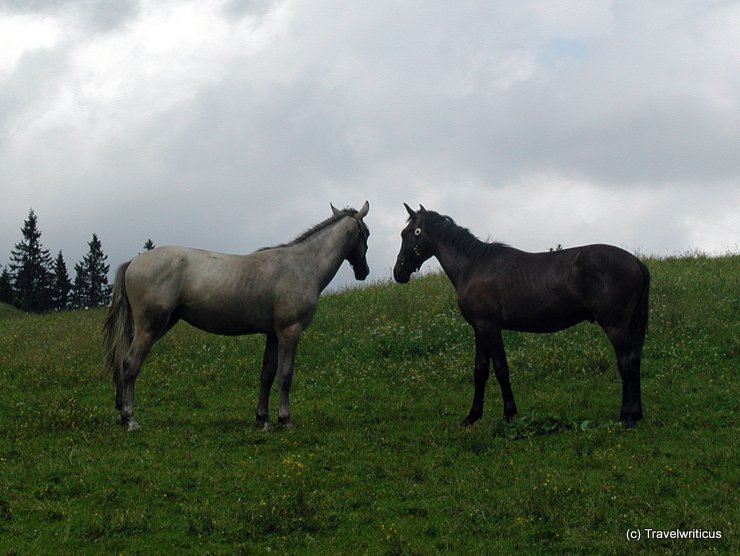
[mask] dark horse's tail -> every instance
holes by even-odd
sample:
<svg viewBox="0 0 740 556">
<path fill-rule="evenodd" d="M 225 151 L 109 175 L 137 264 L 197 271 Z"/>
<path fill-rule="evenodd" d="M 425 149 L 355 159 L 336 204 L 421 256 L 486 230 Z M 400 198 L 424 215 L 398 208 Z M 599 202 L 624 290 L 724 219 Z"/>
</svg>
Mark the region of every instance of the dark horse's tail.
<svg viewBox="0 0 740 556">
<path fill-rule="evenodd" d="M 648 327 L 649 307 L 650 274 L 646 266 L 640 261 L 638 261 L 643 277 L 643 281 L 641 295 L 630 322 L 630 334 L 633 342 L 632 351 L 632 356 L 640 357 Z"/>
<path fill-rule="evenodd" d="M 127 294 L 125 280 L 125 273 L 130 263 L 130 261 L 120 266 L 117 272 L 114 285 L 111 305 L 104 322 L 104 339 L 106 350 L 106 368 L 111 373 L 114 383 L 118 384 L 123 371 L 123 362 L 133 339 L 133 329 L 131 309 Z"/>
</svg>

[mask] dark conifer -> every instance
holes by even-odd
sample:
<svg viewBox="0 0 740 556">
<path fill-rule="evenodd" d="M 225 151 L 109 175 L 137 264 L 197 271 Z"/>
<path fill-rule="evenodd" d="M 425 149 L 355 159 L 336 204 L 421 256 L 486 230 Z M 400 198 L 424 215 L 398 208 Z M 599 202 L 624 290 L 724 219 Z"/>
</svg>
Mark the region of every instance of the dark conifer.
<svg viewBox="0 0 740 556">
<path fill-rule="evenodd" d="M 108 257 L 102 252 L 102 245 L 96 234 L 93 234 L 92 239 L 88 244 L 89 248 L 88 254 L 80 262 L 75 265 L 74 301 L 76 307 L 95 307 L 109 304 L 111 288 L 108 282 L 109 265 L 105 263 Z"/>
<path fill-rule="evenodd" d="M 34 312 L 42 312 L 47 310 L 51 307 L 52 261 L 48 250 L 43 249 L 41 242 L 41 233 L 38 228 L 38 220 L 32 208 L 22 230 L 23 238 L 11 253 L 10 264 L 10 274 L 12 294 L 12 303 L 22 310 Z"/>
<path fill-rule="evenodd" d="M 70 299 L 70 293 L 72 286 L 63 256 L 62 251 L 59 251 L 58 255 L 54 261 L 53 268 L 53 278 L 51 299 L 53 308 L 57 310 L 63 310 L 68 307 Z"/>
<path fill-rule="evenodd" d="M 13 298 L 12 289 L 11 277 L 7 267 L 8 266 L 4 267 L 0 276 L 0 302 L 10 304 Z"/>
</svg>

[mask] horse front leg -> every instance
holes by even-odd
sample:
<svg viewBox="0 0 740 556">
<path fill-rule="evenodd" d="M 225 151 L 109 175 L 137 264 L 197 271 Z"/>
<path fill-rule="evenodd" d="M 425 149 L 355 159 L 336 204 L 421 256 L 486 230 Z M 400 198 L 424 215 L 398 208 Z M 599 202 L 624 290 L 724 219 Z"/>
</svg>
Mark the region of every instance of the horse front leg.
<svg viewBox="0 0 740 556">
<path fill-rule="evenodd" d="M 278 417 L 278 423 L 288 428 L 292 428 L 292 423 L 290 414 L 289 395 L 291 386 L 296 354 L 300 333 L 302 329 L 300 325 L 296 324 L 287 328 L 279 333 L 278 338 L 278 355 L 277 376 L 280 392 L 280 401 Z"/>
<path fill-rule="evenodd" d="M 490 358 L 483 336 L 476 329 L 475 338 L 475 356 L 473 377 L 474 381 L 474 395 L 471 408 L 466 418 L 461 421 L 460 425 L 466 427 L 471 425 L 482 417 L 483 411 L 485 388 L 489 375 Z"/>
<path fill-rule="evenodd" d="M 495 374 L 500 387 L 503 401 L 503 419 L 509 423 L 517 412 L 517 410 L 510 381 L 508 364 L 506 358 L 501 329 L 496 329 L 487 337 L 489 354 L 490 353 Z"/>
<path fill-rule="evenodd" d="M 277 337 L 272 334 L 267 334 L 265 349 L 263 357 L 260 379 L 260 386 L 259 399 L 256 411 L 256 421 L 266 432 L 272 430 L 272 426 L 269 421 L 269 401 L 270 391 L 276 375 L 278 362 Z"/>
</svg>

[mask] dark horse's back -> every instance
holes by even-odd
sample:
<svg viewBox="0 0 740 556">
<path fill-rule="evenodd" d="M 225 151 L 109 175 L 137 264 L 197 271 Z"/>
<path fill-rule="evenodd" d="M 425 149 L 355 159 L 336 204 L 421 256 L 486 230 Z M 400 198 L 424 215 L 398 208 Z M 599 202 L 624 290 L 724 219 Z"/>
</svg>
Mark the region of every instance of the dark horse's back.
<svg viewBox="0 0 740 556">
<path fill-rule="evenodd" d="M 485 262 L 472 271 L 467 284 L 459 293 L 461 309 L 470 322 L 476 320 L 476 313 L 482 313 L 489 317 L 498 313 L 501 328 L 529 332 L 554 332 L 574 325 L 585 320 L 598 322 L 603 328 L 628 324 L 643 298 L 647 301 L 647 289 L 649 285 L 649 274 L 646 267 L 634 256 L 623 249 L 608 245 L 597 244 L 542 253 L 529 253 L 505 246 L 498 246 L 490 253 Z"/>
</svg>

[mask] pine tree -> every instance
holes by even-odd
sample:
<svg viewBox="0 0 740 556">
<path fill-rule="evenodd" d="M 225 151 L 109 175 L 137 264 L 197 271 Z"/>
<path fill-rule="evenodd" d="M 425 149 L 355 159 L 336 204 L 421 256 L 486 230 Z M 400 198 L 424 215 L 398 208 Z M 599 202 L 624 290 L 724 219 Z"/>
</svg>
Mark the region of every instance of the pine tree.
<svg viewBox="0 0 740 556">
<path fill-rule="evenodd" d="M 51 300 L 53 309 L 60 310 L 66 309 L 69 305 L 70 292 L 72 287 L 61 249 L 57 257 L 54 261 L 53 269 L 53 278 Z"/>
<path fill-rule="evenodd" d="M 10 304 L 13 298 L 12 291 L 12 287 L 10 274 L 6 265 L 0 275 L 0 302 Z"/>
<path fill-rule="evenodd" d="M 87 278 L 87 273 L 82 260 L 75 265 L 75 277 L 72 290 L 72 306 L 75 308 L 84 308 L 90 306 L 89 299 L 89 281 Z"/>
<path fill-rule="evenodd" d="M 155 245 L 151 239 L 152 238 L 148 238 L 143 247 L 146 251 L 149 251 L 154 249 L 155 247 Z"/>
<path fill-rule="evenodd" d="M 15 306 L 25 311 L 40 312 L 50 309 L 51 304 L 51 280 L 52 276 L 51 267 L 52 261 L 48 250 L 43 249 L 40 239 L 42 234 L 38 229 L 37 218 L 32 208 L 22 230 L 23 238 L 11 253 L 10 271 L 11 285 L 13 297 L 12 301 Z"/>
<path fill-rule="evenodd" d="M 92 240 L 88 242 L 89 252 L 75 267 L 76 275 L 75 279 L 73 300 L 76 307 L 95 307 L 108 304 L 111 290 L 108 280 L 109 265 L 105 264 L 107 257 L 102 250 L 102 245 L 96 234 L 92 234 Z"/>
</svg>

